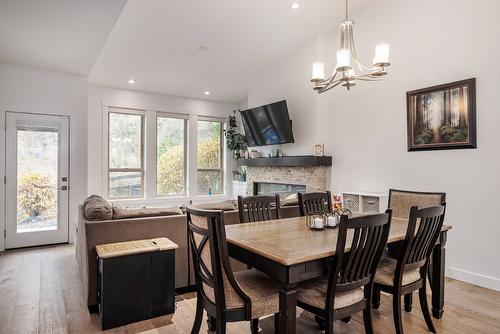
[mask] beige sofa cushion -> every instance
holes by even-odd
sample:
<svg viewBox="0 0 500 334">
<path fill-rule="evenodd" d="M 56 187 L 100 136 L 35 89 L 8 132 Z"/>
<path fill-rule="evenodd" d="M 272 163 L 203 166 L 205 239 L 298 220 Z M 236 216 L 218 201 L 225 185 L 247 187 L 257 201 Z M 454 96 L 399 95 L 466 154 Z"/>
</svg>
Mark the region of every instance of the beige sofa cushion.
<svg viewBox="0 0 500 334">
<path fill-rule="evenodd" d="M 112 205 L 101 197 L 97 195 L 91 195 L 84 200 L 83 205 L 83 212 L 85 219 L 94 221 L 95 220 L 107 220 L 112 219 L 113 214 L 113 210 Z"/>
<path fill-rule="evenodd" d="M 235 210 L 236 206 L 233 200 L 228 200 L 224 201 L 199 204 L 193 205 L 197 208 L 207 210 L 219 210 L 228 211 Z"/>
<path fill-rule="evenodd" d="M 113 219 L 139 218 L 144 217 L 170 216 L 175 215 L 182 215 L 182 211 L 177 207 L 173 206 L 171 207 L 149 208 L 151 207 L 135 208 L 130 208 L 124 207 L 113 203 Z"/>
<path fill-rule="evenodd" d="M 295 193 L 287 196 L 280 201 L 281 202 L 280 205 L 283 206 L 291 206 L 298 205 L 298 195 L 299 194 Z"/>
</svg>

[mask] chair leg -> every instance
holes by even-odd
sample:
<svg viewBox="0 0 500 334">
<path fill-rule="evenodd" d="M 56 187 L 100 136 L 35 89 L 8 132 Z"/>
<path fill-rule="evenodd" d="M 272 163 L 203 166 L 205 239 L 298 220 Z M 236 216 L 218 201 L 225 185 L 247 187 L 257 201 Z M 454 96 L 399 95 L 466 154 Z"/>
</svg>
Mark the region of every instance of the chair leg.
<svg viewBox="0 0 500 334">
<path fill-rule="evenodd" d="M 423 287 L 419 290 L 419 298 L 421 309 L 428 328 L 432 333 L 436 333 L 435 327 L 434 327 L 430 313 L 427 301 L 426 290 L 426 282 L 424 278 L 423 282 L 424 281 Z"/>
<path fill-rule="evenodd" d="M 366 334 L 373 334 L 373 326 L 371 314 L 371 310 L 370 306 L 367 306 L 363 311 L 363 320 Z"/>
<path fill-rule="evenodd" d="M 251 330 L 251 334 L 257 334 L 259 331 L 259 320 L 258 318 L 256 319 L 252 319 L 250 323 Z"/>
<path fill-rule="evenodd" d="M 372 294 L 372 305 L 374 309 L 378 309 L 380 307 L 380 303 L 381 293 L 379 289 L 374 288 Z"/>
<path fill-rule="evenodd" d="M 315 315 L 314 317 L 316 322 L 317 323 L 319 328 L 321 331 L 325 331 L 326 329 L 327 323 L 326 325 L 326 320 L 320 317 Z"/>
<path fill-rule="evenodd" d="M 200 299 L 198 295 L 195 318 L 191 332 L 191 334 L 199 334 L 199 333 L 201 326 L 203 315 L 203 309 L 201 301 L 201 297 Z"/>
<path fill-rule="evenodd" d="M 326 321 L 326 325 L 325 334 L 334 334 L 334 322 L 332 317 L 327 317 Z"/>
<path fill-rule="evenodd" d="M 280 321 L 279 317 L 279 313 L 275 313 L 277 314 L 274 314 L 274 330 L 275 334 L 278 334 L 279 332 L 279 325 Z"/>
<path fill-rule="evenodd" d="M 412 311 L 413 295 L 414 294 L 410 293 L 406 295 L 404 295 L 404 308 L 406 312 L 410 312 Z"/>
<path fill-rule="evenodd" d="M 402 321 L 401 306 L 401 295 L 399 291 L 395 291 L 393 295 L 393 315 L 396 334 L 404 334 Z"/>
<path fill-rule="evenodd" d="M 208 315 L 207 324 L 208 330 L 213 332 L 216 331 L 216 320 L 215 318 Z"/>
<path fill-rule="evenodd" d="M 225 334 L 226 332 L 226 322 L 221 319 L 220 320 L 220 316 L 217 320 L 216 318 L 216 330 L 215 328 L 216 334 Z"/>
</svg>

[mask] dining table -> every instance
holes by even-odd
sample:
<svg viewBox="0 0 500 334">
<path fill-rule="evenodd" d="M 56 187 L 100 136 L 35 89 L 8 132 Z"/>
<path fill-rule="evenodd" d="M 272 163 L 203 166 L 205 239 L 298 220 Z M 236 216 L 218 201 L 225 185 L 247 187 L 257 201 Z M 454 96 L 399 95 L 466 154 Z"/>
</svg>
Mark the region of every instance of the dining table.
<svg viewBox="0 0 500 334">
<path fill-rule="evenodd" d="M 226 234 L 229 256 L 266 274 L 279 284 L 279 333 L 291 334 L 296 332 L 296 317 L 297 295 L 296 288 L 303 282 L 327 275 L 332 258 L 335 254 L 338 232 L 338 228 L 329 228 L 322 230 L 311 230 L 306 223 L 307 216 L 289 218 L 250 223 L 238 224 L 226 226 Z M 429 280 L 432 291 L 432 313 L 434 317 L 441 318 L 444 306 L 445 263 L 445 249 L 447 233 L 452 227 L 448 225 L 443 225 L 440 235 L 431 255 L 430 273 Z M 393 251 L 400 247 L 405 238 L 408 223 L 408 219 L 392 217 L 390 232 L 388 239 L 388 249 Z M 347 236 L 346 248 L 350 245 L 350 235 Z"/>
</svg>

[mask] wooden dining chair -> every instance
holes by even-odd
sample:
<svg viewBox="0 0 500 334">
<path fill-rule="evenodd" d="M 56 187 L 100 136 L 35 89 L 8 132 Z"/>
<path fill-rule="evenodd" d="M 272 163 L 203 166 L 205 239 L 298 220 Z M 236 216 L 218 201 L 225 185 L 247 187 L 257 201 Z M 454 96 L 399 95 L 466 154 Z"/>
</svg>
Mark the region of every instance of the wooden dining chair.
<svg viewBox="0 0 500 334">
<path fill-rule="evenodd" d="M 365 216 L 349 219 L 347 215 L 342 215 L 339 227 L 336 249 L 329 277 L 319 281 L 313 281 L 297 288 L 297 305 L 305 310 L 314 314 L 321 329 L 325 329 L 327 334 L 333 334 L 335 320 L 344 319 L 355 313 L 363 311 L 364 326 L 366 333 L 373 333 L 370 302 L 375 273 L 389 236 L 391 216 L 391 211 L 387 209 L 386 213 Z M 349 251 L 345 252 L 347 242 Z"/>
<path fill-rule="evenodd" d="M 195 319 L 191 333 L 198 334 L 200 329 L 203 316 L 203 309 L 207 312 L 209 330 L 214 331 L 218 334 L 226 334 L 226 322 L 250 321 L 251 331 L 254 334 L 258 332 L 258 318 L 269 315 L 275 315 L 275 324 L 277 324 L 279 305 L 279 286 L 267 276 L 255 270 L 248 270 L 232 273 L 228 253 L 225 231 L 223 211 L 204 210 L 187 207 L 187 214 L 189 243 L 193 254 L 195 278 L 197 290 L 197 302 Z"/>
<path fill-rule="evenodd" d="M 319 192 L 307 193 L 303 194 L 298 192 L 298 199 L 300 215 L 305 216 L 309 214 L 315 214 L 328 213 L 332 212 L 332 199 L 330 190 L 325 192 Z"/>
<path fill-rule="evenodd" d="M 409 217 L 410 210 L 414 205 L 420 208 L 424 208 L 441 205 L 446 202 L 446 193 L 442 192 L 424 192 L 403 190 L 389 189 L 388 207 L 392 210 L 394 218 L 408 219 Z"/>
<path fill-rule="evenodd" d="M 446 202 L 446 194 L 443 192 L 425 192 L 406 190 L 389 189 L 388 207 L 393 210 L 393 218 L 408 219 L 411 207 L 416 206 L 420 208 L 424 208 L 441 205 Z M 388 253 L 389 257 L 396 258 L 401 255 L 401 250 L 402 242 L 391 244 L 388 248 Z M 404 296 L 404 308 L 406 312 L 411 312 L 412 309 L 413 297 L 412 293 Z M 429 283 L 431 275 L 430 270 L 431 266 L 429 266 Z"/>
<path fill-rule="evenodd" d="M 276 219 L 280 219 L 280 198 L 277 194 L 273 196 L 271 195 L 266 195 L 250 196 L 246 197 L 238 196 L 238 206 L 240 221 L 240 223 L 244 223 L 264 221 Z"/>
<path fill-rule="evenodd" d="M 426 293 L 426 278 L 428 270 L 429 260 L 433 248 L 436 243 L 442 228 L 445 214 L 445 203 L 442 205 L 421 209 L 415 206 L 411 208 L 410 212 L 409 223 L 403 244 L 401 254 L 397 259 L 389 258 L 382 258 L 375 277 L 374 290 L 372 300 L 374 308 L 378 308 L 380 304 L 380 291 L 384 291 L 393 295 L 393 313 L 395 328 L 397 334 L 403 334 L 403 328 L 401 312 L 401 297 L 418 290 L 420 304 L 425 321 L 429 330 L 434 333 L 436 332 L 429 311 Z"/>
</svg>

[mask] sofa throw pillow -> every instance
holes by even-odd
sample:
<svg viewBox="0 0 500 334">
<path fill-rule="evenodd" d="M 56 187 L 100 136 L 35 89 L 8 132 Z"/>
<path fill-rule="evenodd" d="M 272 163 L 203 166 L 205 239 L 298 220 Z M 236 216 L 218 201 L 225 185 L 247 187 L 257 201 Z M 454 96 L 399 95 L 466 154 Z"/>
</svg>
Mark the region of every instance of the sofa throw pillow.
<svg viewBox="0 0 500 334">
<path fill-rule="evenodd" d="M 215 202 L 214 202 L 199 204 L 194 205 L 194 207 L 201 209 L 208 210 L 216 210 L 231 211 L 236 209 L 235 201 L 231 200 L 225 200 L 227 201 Z"/>
<path fill-rule="evenodd" d="M 100 196 L 94 194 L 86 198 L 83 203 L 83 211 L 85 219 L 90 220 L 108 220 L 112 219 L 113 213 L 113 209 L 111 204 Z"/>
<path fill-rule="evenodd" d="M 298 205 L 298 195 L 299 194 L 295 193 L 287 196 L 283 199 L 280 201 L 281 206 L 291 206 Z"/>
<path fill-rule="evenodd" d="M 166 216 L 179 215 L 183 214 L 181 210 L 177 207 L 160 207 L 156 208 L 152 207 L 132 208 L 124 207 L 113 203 L 113 219 L 139 218 L 146 217 Z"/>
</svg>

